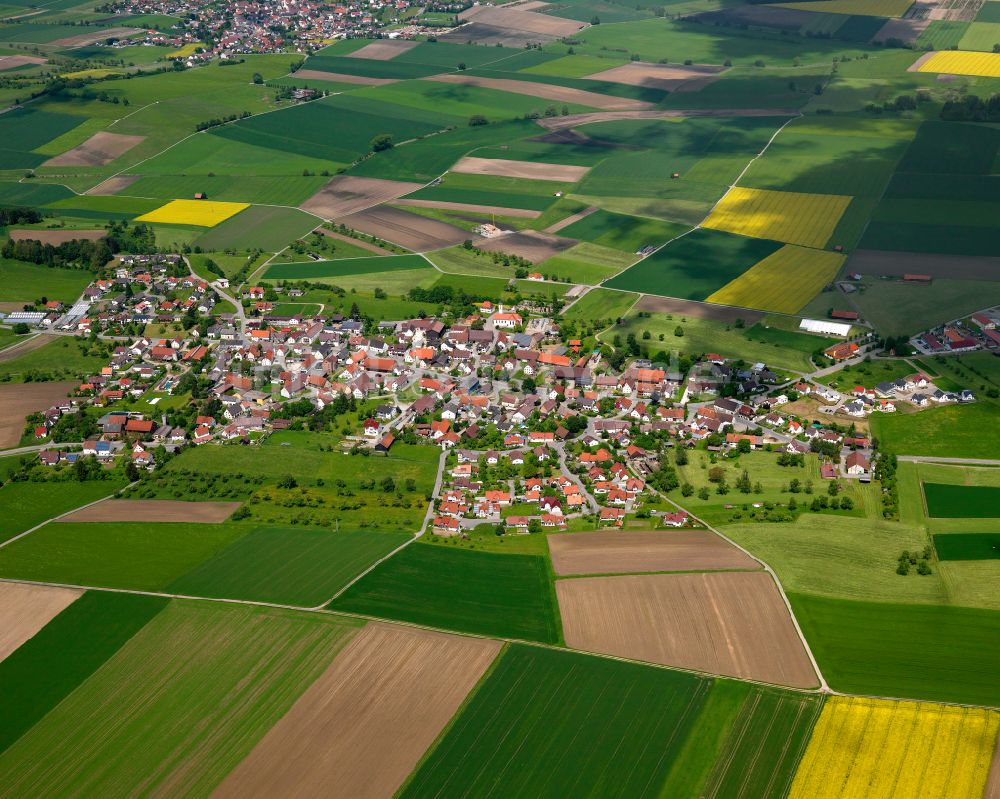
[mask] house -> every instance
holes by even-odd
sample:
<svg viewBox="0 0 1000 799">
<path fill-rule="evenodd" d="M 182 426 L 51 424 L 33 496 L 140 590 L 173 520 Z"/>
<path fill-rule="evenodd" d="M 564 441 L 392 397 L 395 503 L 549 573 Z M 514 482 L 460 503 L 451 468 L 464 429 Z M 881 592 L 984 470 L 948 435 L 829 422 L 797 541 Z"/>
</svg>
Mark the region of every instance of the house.
<svg viewBox="0 0 1000 799">
<path fill-rule="evenodd" d="M 387 454 L 393 444 L 395 439 L 393 433 L 387 433 L 374 447 L 375 452 L 382 454 Z"/>
<path fill-rule="evenodd" d="M 848 359 L 852 357 L 858 353 L 859 349 L 858 345 L 852 342 L 843 342 L 834 345 L 824 350 L 824 355 L 836 361 Z"/>
<path fill-rule="evenodd" d="M 618 508 L 601 508 L 599 515 L 599 522 L 601 526 L 607 526 L 622 527 L 626 514 L 625 510 Z"/>
<path fill-rule="evenodd" d="M 871 462 L 864 454 L 859 451 L 853 451 L 845 458 L 845 469 L 847 474 L 855 476 L 864 476 L 869 474 L 871 470 Z"/>
<path fill-rule="evenodd" d="M 682 511 L 680 512 L 666 513 L 662 514 L 661 519 L 663 525 L 669 527 L 681 527 L 685 525 L 689 518 L 688 514 Z"/>
<path fill-rule="evenodd" d="M 439 535 L 456 535 L 460 529 L 460 523 L 458 519 L 452 517 L 439 515 L 434 517 L 433 526 L 433 532 Z"/>
</svg>

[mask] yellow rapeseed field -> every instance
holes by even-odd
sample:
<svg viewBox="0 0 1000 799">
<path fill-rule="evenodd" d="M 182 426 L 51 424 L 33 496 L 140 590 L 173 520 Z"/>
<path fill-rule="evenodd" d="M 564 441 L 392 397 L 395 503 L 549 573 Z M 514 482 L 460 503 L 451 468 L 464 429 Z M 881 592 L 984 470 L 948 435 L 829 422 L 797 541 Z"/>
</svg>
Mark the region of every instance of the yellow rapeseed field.
<svg viewBox="0 0 1000 799">
<path fill-rule="evenodd" d="M 918 72 L 924 72 L 989 77 L 1000 77 L 1000 54 L 996 53 L 953 51 L 942 51 L 933 54 L 930 58 L 918 67 Z"/>
<path fill-rule="evenodd" d="M 142 222 L 187 225 L 203 227 L 214 227 L 250 206 L 246 203 L 224 202 L 216 202 L 204 200 L 173 200 L 158 208 L 137 218 L 137 221 Z"/>
<path fill-rule="evenodd" d="M 816 0 L 812 2 L 798 2 L 774 4 L 781 9 L 790 8 L 799 10 L 852 15 L 882 17 L 901 17 L 909 8 L 912 4 L 912 0 Z"/>
<path fill-rule="evenodd" d="M 707 298 L 708 302 L 726 305 L 732 305 L 780 313 L 795 314 L 835 277 L 845 258 L 842 254 L 792 245 L 785 245 Z"/>
<path fill-rule="evenodd" d="M 908 701 L 894 701 L 847 697 L 832 697 L 827 701 L 794 779 L 790 799 L 967 799 L 982 797 L 1000 726 L 1000 713 L 980 708 L 967 708 Z"/>
<path fill-rule="evenodd" d="M 187 43 L 178 49 L 167 54 L 167 58 L 186 58 L 192 55 L 194 55 L 197 49 L 205 47 L 204 43 L 201 42 Z"/>
<path fill-rule="evenodd" d="M 764 238 L 821 249 L 827 244 L 844 212 L 853 198 L 849 196 L 800 193 L 735 187 L 731 189 L 716 206 L 702 226 L 752 237 Z"/>
</svg>

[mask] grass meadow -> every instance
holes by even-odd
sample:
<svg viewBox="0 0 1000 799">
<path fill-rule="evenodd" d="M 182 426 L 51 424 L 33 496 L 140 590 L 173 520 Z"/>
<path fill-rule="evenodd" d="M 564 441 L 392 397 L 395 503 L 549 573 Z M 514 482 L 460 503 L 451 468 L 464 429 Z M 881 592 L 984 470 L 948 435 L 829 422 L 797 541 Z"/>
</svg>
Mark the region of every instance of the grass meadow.
<svg viewBox="0 0 1000 799">
<path fill-rule="evenodd" d="M 96 481 L 30 482 L 10 482 L 0 488 L 0 503 L 3 507 L 3 515 L 0 519 L 0 541 L 5 541 L 24 531 L 53 517 L 103 498 L 110 496 L 126 484 L 122 478 Z"/>
<path fill-rule="evenodd" d="M 67 269 L 33 264 L 7 259 L 0 259 L 0 301 L 9 302 L 33 303 L 44 296 L 50 300 L 60 300 L 67 303 L 74 302 L 94 277 L 91 272 L 80 269 Z"/>
</svg>

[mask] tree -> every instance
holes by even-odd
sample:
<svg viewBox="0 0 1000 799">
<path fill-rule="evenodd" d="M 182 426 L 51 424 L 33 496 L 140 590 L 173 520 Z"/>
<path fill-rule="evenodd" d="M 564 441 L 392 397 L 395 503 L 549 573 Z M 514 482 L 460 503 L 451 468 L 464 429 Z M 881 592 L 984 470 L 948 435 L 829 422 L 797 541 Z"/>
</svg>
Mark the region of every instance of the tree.
<svg viewBox="0 0 1000 799">
<path fill-rule="evenodd" d="M 725 470 L 720 466 L 715 466 L 708 470 L 708 478 L 711 483 L 720 483 L 724 481 L 725 477 Z"/>
<path fill-rule="evenodd" d="M 746 454 L 751 452 L 752 450 L 751 442 L 748 439 L 742 438 L 738 442 L 737 447 L 737 451 L 742 454 Z"/>
<path fill-rule="evenodd" d="M 676 448 L 675 453 L 675 463 L 679 466 L 684 466 L 688 464 L 689 460 L 687 449 L 685 446 L 681 445 Z"/>
<path fill-rule="evenodd" d="M 736 487 L 741 493 L 748 494 L 752 492 L 752 484 L 748 472 L 745 468 L 736 482 Z"/>
<path fill-rule="evenodd" d="M 706 500 L 709 498 L 710 494 L 708 487 L 702 487 L 698 492 L 698 497 L 702 500 Z"/>
<path fill-rule="evenodd" d="M 253 83 L 259 85 L 264 83 L 264 80 L 261 74 L 257 72 L 254 72 L 252 78 Z"/>
<path fill-rule="evenodd" d="M 594 15 L 591 20 L 591 25 L 596 25 L 594 26 L 601 24 L 598 16 Z"/>
<path fill-rule="evenodd" d="M 692 484 L 688 483 L 684 483 L 681 488 L 681 492 L 683 497 L 691 497 L 694 493 L 694 488 Z"/>
<path fill-rule="evenodd" d="M 789 491 L 794 494 L 801 493 L 801 481 L 797 478 L 793 478 L 790 482 L 789 487 Z"/>
<path fill-rule="evenodd" d="M 674 332 L 675 337 L 684 337 L 684 331 L 681 325 L 676 325 Z"/>
<path fill-rule="evenodd" d="M 466 68 L 466 66 L 465 62 L 461 62 L 458 65 L 458 69 L 463 72 Z"/>
<path fill-rule="evenodd" d="M 378 152 L 387 150 L 393 147 L 392 135 L 387 133 L 379 134 L 372 138 L 370 146 L 373 152 Z"/>
<path fill-rule="evenodd" d="M 279 488 L 288 489 L 292 489 L 297 487 L 297 482 L 295 478 L 291 475 L 285 475 L 277 484 Z"/>
<path fill-rule="evenodd" d="M 475 114 L 469 117 L 468 126 L 483 126 L 488 124 L 488 120 L 484 115 L 480 114 Z"/>
<path fill-rule="evenodd" d="M 540 520 L 536 518 L 529 519 L 528 530 L 529 533 L 540 533 L 542 530 L 542 528 Z"/>
<path fill-rule="evenodd" d="M 21 322 L 14 325 L 12 330 L 15 335 L 23 335 L 28 334 L 30 330 L 29 326 L 25 323 Z"/>
</svg>

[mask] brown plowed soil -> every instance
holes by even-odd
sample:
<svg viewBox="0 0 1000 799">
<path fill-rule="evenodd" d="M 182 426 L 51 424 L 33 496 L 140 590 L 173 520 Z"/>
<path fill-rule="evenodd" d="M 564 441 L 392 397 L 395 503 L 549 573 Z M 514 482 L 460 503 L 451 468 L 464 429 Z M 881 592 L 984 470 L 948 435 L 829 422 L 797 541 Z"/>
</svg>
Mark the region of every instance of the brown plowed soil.
<svg viewBox="0 0 1000 799">
<path fill-rule="evenodd" d="M 82 144 L 45 162 L 42 166 L 103 166 L 113 161 L 143 141 L 145 136 L 123 135 L 103 131 L 95 134 Z"/>
<path fill-rule="evenodd" d="M 455 73 L 449 73 L 422 78 L 422 80 L 469 85 L 536 97 L 563 103 L 569 103 L 609 110 L 635 111 L 653 107 L 649 103 L 556 85 L 509 79 L 487 78 Z"/>
<path fill-rule="evenodd" d="M 606 574 L 635 572 L 728 570 L 761 568 L 758 562 L 722 538 L 707 530 L 678 530 L 674 531 L 615 531 L 562 534 L 547 536 L 554 571 L 559 575 Z"/>
<path fill-rule="evenodd" d="M 416 252 L 422 252 L 439 249 L 461 243 L 471 237 L 467 231 L 449 224 L 383 205 L 345 217 L 339 220 L 348 227 L 386 240 Z"/>
<path fill-rule="evenodd" d="M 465 24 L 438 37 L 440 42 L 464 44 L 471 43 L 482 46 L 520 49 L 530 44 L 536 45 L 557 41 L 560 37 L 553 35 L 525 32 L 509 28 L 473 22 Z"/>
<path fill-rule="evenodd" d="M 525 209 L 510 208 L 502 206 L 495 206 L 427 200 L 400 199 L 394 202 L 393 205 L 400 206 L 431 208 L 453 211 L 482 214 L 493 214 L 517 218 L 535 219 L 540 216 L 542 212 Z"/>
<path fill-rule="evenodd" d="M 391 251 L 380 247 L 369 242 L 353 238 L 321 227 L 316 229 L 317 232 L 330 238 L 348 243 L 371 252 L 378 255 L 391 255 L 396 254 Z"/>
<path fill-rule="evenodd" d="M 40 57 L 24 55 L 12 55 L 0 57 L 0 71 L 7 70 L 30 64 L 35 65 L 47 63 L 47 59 Z"/>
<path fill-rule="evenodd" d="M 387 799 L 393 796 L 498 654 L 501 644 L 495 641 L 447 635 L 403 627 L 372 623 L 356 635 L 326 670 L 212 795 L 217 799 L 271 799 L 275 797 L 324 797 L 328 799 Z"/>
<path fill-rule="evenodd" d="M 12 583 L 0 583 L 0 663 L 4 660 L 26 641 L 31 638 L 51 620 L 82 594 L 81 590 Z"/>
<path fill-rule="evenodd" d="M 635 310 L 671 314 L 701 319 L 729 322 L 734 322 L 738 319 L 743 319 L 748 328 L 764 317 L 762 312 L 685 300 L 649 295 L 641 297 L 635 306 Z"/>
<path fill-rule="evenodd" d="M 15 447 L 20 440 L 25 424 L 25 417 L 30 413 L 46 410 L 58 401 L 66 398 L 70 392 L 80 386 L 78 381 L 17 384 L 0 384 L 0 449 Z"/>
<path fill-rule="evenodd" d="M 462 173 L 565 182 L 578 182 L 587 172 L 590 167 L 546 163 L 483 158 L 467 156 L 463 158 L 452 167 L 450 171 Z"/>
<path fill-rule="evenodd" d="M 385 79 L 339 73 L 326 72 L 318 70 L 300 69 L 295 74 L 296 78 L 331 81 L 342 83 L 364 85 L 385 85 L 399 82 L 395 79 Z"/>
<path fill-rule="evenodd" d="M 39 349 L 52 341 L 51 337 L 42 334 L 31 337 L 27 336 L 21 337 L 14 343 L 0 351 L 0 363 L 6 362 L 20 357 L 35 350 Z M 0 307 L 3 311 L 20 310 L 23 308 L 24 303 L 9 303 L 12 307 L 8 308 Z M 8 305 L 8 303 L 3 303 L 2 306 Z"/>
<path fill-rule="evenodd" d="M 497 251 L 509 254 L 515 254 L 537 264 L 577 244 L 573 239 L 563 238 L 536 231 L 524 231 L 481 241 L 476 246 L 480 249 L 490 252 Z"/>
<path fill-rule="evenodd" d="M 142 500 L 108 499 L 59 518 L 59 522 L 171 522 L 222 523 L 240 506 L 240 502 L 195 502 L 164 500 Z"/>
<path fill-rule="evenodd" d="M 585 76 L 589 79 L 607 81 L 623 84 L 670 91 L 675 91 L 683 84 L 693 80 L 699 80 L 702 86 L 706 78 L 715 79 L 725 68 L 708 65 L 674 66 L 634 62 Z"/>
<path fill-rule="evenodd" d="M 551 16 L 516 7 L 476 5 L 460 13 L 460 18 L 484 25 L 507 29 L 523 34 L 534 34 L 559 38 L 573 34 L 585 27 L 586 24 L 578 21 Z"/>
<path fill-rule="evenodd" d="M 799 112 L 794 109 L 703 109 L 669 110 L 609 111 L 584 113 L 562 117 L 542 117 L 536 121 L 542 127 L 552 131 L 556 131 L 588 124 L 625 119 L 662 119 L 684 117 L 690 118 L 705 117 L 740 117 L 797 116 Z"/>
<path fill-rule="evenodd" d="M 48 44 L 64 47 L 78 47 L 111 38 L 126 38 L 134 34 L 143 32 L 143 28 L 127 27 L 95 29 L 91 32 L 68 37 L 53 41 Z"/>
<path fill-rule="evenodd" d="M 936 54 L 936 51 L 930 51 L 922 55 L 911 65 L 907 69 L 908 72 L 918 72 L 920 67 Z"/>
<path fill-rule="evenodd" d="M 139 180 L 140 176 L 136 175 L 120 175 L 106 179 L 84 193 L 88 195 L 101 196 L 108 196 L 116 194 L 127 188 Z"/>
<path fill-rule="evenodd" d="M 764 572 L 714 572 L 697 574 L 671 574 L 561 579 L 556 584 L 566 643 L 573 648 L 729 676 L 803 688 L 815 687 L 818 681 L 788 611 L 771 576 Z"/>
<path fill-rule="evenodd" d="M 897 39 L 910 44 L 914 43 L 927 28 L 930 24 L 930 20 L 902 19 L 888 19 L 881 29 L 873 36 L 871 41 L 883 43 L 889 39 Z"/>
<path fill-rule="evenodd" d="M 12 240 L 36 240 L 46 244 L 58 245 L 73 240 L 98 240 L 108 233 L 104 230 L 71 230 L 15 229 L 9 231 L 9 235 Z"/>
<path fill-rule="evenodd" d="M 375 60 L 390 60 L 403 53 L 417 46 L 418 42 L 414 41 L 384 39 L 375 41 L 347 55 L 348 57 Z"/>
<path fill-rule="evenodd" d="M 968 256 L 884 251 L 858 250 L 852 254 L 845 268 L 846 272 L 873 275 L 901 276 L 908 273 L 915 274 L 927 274 L 933 277 L 960 280 L 1000 280 L 1000 256 Z"/>
<path fill-rule="evenodd" d="M 983 799 L 1000 799 L 1000 741 L 995 748 Z"/>
<path fill-rule="evenodd" d="M 352 214 L 400 197 L 422 188 L 423 184 L 378 179 L 347 176 L 340 176 L 332 179 L 318 192 L 299 206 L 303 209 L 326 219 L 334 219 Z"/>
</svg>

